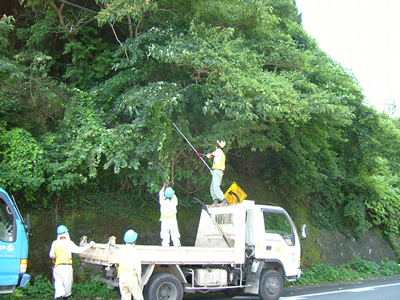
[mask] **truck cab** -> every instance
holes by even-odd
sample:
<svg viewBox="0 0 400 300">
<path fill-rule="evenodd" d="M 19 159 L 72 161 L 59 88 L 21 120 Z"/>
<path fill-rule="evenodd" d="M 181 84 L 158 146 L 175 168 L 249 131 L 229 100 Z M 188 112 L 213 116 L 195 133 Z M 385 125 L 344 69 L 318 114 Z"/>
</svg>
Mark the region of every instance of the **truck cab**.
<svg viewBox="0 0 400 300">
<path fill-rule="evenodd" d="M 28 258 L 28 233 L 30 228 L 29 216 L 27 216 L 26 222 L 22 217 L 15 202 L 4 189 L 0 188 L 0 294 L 8 294 L 13 292 L 16 286 L 22 287 L 26 287 L 30 279 L 30 275 L 26 274 Z"/>
<path fill-rule="evenodd" d="M 260 299 L 272 299 L 281 294 L 285 282 L 296 281 L 301 275 L 301 250 L 300 241 L 296 227 L 288 213 L 282 207 L 267 205 L 257 205 L 253 200 L 245 200 L 241 203 L 236 205 L 213 207 L 207 207 L 217 226 L 213 225 L 206 211 L 202 210 L 196 241 L 196 247 L 210 247 L 225 248 L 230 246 L 221 237 L 218 227 L 228 238 L 233 240 L 232 246 L 235 250 L 235 263 L 242 265 L 242 273 L 240 273 L 240 280 L 236 281 L 238 286 L 243 286 L 243 291 L 250 294 L 259 294 Z M 302 237 L 306 237 L 306 227 L 302 227 Z"/>
</svg>

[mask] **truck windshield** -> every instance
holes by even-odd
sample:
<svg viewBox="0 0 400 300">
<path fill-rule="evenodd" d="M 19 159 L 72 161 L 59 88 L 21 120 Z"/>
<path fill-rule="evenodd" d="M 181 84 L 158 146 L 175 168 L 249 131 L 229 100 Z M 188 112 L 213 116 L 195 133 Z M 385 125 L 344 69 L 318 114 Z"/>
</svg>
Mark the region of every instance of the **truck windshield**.
<svg viewBox="0 0 400 300">
<path fill-rule="evenodd" d="M 0 197 L 0 240 L 4 242 L 13 242 L 14 240 L 14 218 L 11 210 L 7 205 L 4 200 Z"/>
<path fill-rule="evenodd" d="M 264 211 L 264 216 L 265 232 L 268 233 L 273 233 L 281 235 L 282 237 L 288 245 L 294 245 L 294 238 L 292 230 L 292 228 L 289 221 L 285 215 L 283 214 L 277 213 L 273 213 Z"/>
</svg>

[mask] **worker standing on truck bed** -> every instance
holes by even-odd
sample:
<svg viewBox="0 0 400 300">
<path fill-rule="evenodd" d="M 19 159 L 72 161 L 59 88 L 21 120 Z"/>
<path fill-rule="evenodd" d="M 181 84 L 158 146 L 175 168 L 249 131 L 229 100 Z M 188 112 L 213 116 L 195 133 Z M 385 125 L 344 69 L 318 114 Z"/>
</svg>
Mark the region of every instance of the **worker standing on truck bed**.
<svg viewBox="0 0 400 300">
<path fill-rule="evenodd" d="M 159 192 L 159 199 L 160 209 L 161 217 L 160 215 L 161 227 L 160 231 L 161 245 L 164 246 L 170 246 L 170 239 L 172 240 L 173 246 L 181 246 L 180 241 L 180 235 L 178 227 L 176 215 L 177 211 L 178 200 L 172 187 L 168 187 L 165 182 Z"/>
<path fill-rule="evenodd" d="M 54 261 L 53 275 L 55 282 L 54 281 L 55 295 L 55 299 L 60 299 L 67 300 L 71 294 L 71 290 L 73 281 L 72 253 L 78 254 L 84 252 L 95 244 L 92 240 L 88 245 L 81 247 L 77 246 L 70 238 L 67 227 L 63 225 L 59 225 L 57 229 L 57 239 L 52 243 L 49 255 Z"/>
<path fill-rule="evenodd" d="M 119 283 L 119 287 L 121 295 L 121 300 L 131 300 L 131 296 L 133 296 L 134 300 L 143 300 L 142 291 L 140 287 L 141 281 L 141 262 L 135 245 L 138 235 L 134 230 L 131 229 L 126 232 L 124 236 L 124 240 L 126 244 L 118 249 L 118 259 L 119 263 L 118 268 Z"/>
<path fill-rule="evenodd" d="M 224 172 L 225 168 L 225 162 L 226 158 L 224 153 L 222 149 L 225 147 L 226 143 L 225 141 L 220 141 L 216 140 L 215 151 L 207 154 L 207 158 L 214 158 L 212 169 L 212 179 L 210 189 L 211 196 L 214 202 L 213 204 L 214 206 L 218 205 L 218 202 L 221 201 L 221 205 L 228 205 L 225 197 L 220 187 L 221 185 Z"/>
</svg>

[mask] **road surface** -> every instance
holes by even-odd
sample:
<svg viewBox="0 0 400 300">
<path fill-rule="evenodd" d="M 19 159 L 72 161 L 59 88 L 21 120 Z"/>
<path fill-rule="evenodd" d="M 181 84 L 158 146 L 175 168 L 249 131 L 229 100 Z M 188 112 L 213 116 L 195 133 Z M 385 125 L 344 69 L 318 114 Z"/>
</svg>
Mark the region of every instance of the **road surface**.
<svg viewBox="0 0 400 300">
<path fill-rule="evenodd" d="M 359 281 L 325 285 L 301 287 L 291 287 L 285 288 L 281 297 L 280 300 L 354 300 L 377 300 L 400 299 L 400 276 L 396 276 L 392 277 L 364 280 Z M 192 296 L 186 295 L 183 300 L 232 300 L 259 300 L 257 296 L 250 295 L 238 296 L 232 298 L 219 294 L 206 294 L 202 296 Z"/>
</svg>

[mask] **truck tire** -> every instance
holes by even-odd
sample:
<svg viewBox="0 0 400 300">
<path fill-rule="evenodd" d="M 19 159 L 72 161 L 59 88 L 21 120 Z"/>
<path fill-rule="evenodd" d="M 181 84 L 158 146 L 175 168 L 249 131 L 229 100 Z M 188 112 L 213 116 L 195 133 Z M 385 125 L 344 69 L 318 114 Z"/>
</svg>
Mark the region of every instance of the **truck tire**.
<svg viewBox="0 0 400 300">
<path fill-rule="evenodd" d="M 183 288 L 181 282 L 174 276 L 168 273 L 154 273 L 151 277 L 145 287 L 144 292 L 144 298 L 147 300 L 182 300 L 183 296 Z"/>
<path fill-rule="evenodd" d="M 260 279 L 259 292 L 259 298 L 262 300 L 278 300 L 280 297 L 283 291 L 283 279 L 281 275 L 276 271 L 274 270 L 265 270 L 262 274 Z"/>
</svg>

